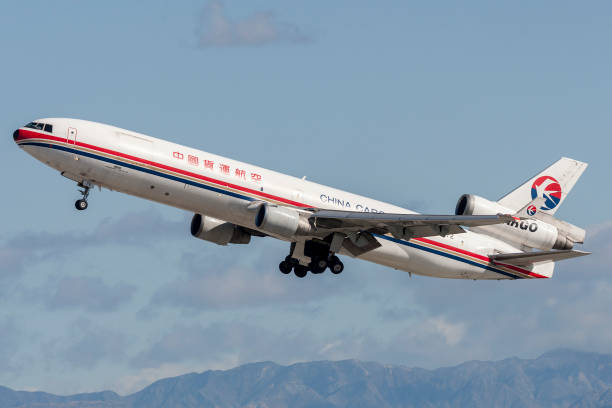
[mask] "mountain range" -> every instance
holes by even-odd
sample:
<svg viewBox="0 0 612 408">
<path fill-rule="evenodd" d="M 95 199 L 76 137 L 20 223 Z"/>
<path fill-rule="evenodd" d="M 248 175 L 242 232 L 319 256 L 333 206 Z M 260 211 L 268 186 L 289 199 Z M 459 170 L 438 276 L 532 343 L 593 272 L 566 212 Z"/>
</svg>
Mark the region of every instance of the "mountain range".
<svg viewBox="0 0 612 408">
<path fill-rule="evenodd" d="M 308 362 L 284 366 L 269 362 L 246 364 L 230 370 L 193 373 L 160 380 L 131 395 L 121 396 L 111 391 L 63 396 L 40 392 L 16 391 L 0 386 L 0 408 L 67 408 L 84 407 L 109 408 L 240 407 L 265 408 L 290 407 L 294 408 L 443 407 L 612 407 L 612 355 L 576 351 L 564 349 L 546 353 L 535 359 L 511 358 L 493 362 L 471 361 L 455 366 L 431 370 L 353 360 Z"/>
</svg>

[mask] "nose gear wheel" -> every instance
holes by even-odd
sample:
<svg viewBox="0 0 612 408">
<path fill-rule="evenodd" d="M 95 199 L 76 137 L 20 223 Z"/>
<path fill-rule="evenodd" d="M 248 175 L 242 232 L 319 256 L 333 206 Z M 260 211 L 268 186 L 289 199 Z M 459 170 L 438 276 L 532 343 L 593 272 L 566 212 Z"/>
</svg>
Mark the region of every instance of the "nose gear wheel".
<svg viewBox="0 0 612 408">
<path fill-rule="evenodd" d="M 90 190 L 93 186 L 90 182 L 86 181 L 83 181 L 78 183 L 78 187 L 82 188 L 81 189 L 77 191 L 81 192 L 82 198 L 76 201 L 75 204 L 75 208 L 80 211 L 87 209 L 88 205 L 88 204 L 87 200 L 90 192 Z"/>
</svg>

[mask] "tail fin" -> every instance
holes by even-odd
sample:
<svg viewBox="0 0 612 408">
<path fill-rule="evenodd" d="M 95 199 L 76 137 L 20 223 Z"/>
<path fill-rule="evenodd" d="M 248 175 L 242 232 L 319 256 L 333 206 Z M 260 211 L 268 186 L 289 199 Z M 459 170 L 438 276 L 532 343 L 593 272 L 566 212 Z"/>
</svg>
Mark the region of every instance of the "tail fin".
<svg viewBox="0 0 612 408">
<path fill-rule="evenodd" d="M 514 211 L 518 211 L 533 200 L 541 196 L 544 201 L 539 210 L 551 215 L 555 213 L 571 190 L 586 168 L 588 164 L 583 162 L 564 157 L 559 160 L 517 188 L 497 201 L 502 206 Z"/>
</svg>

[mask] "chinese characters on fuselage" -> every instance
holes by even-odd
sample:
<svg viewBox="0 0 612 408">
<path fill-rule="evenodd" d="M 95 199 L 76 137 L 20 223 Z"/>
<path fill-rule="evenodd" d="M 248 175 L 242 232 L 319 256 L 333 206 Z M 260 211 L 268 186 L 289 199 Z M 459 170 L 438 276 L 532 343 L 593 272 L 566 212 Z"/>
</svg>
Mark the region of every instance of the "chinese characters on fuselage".
<svg viewBox="0 0 612 408">
<path fill-rule="evenodd" d="M 205 159 L 201 159 L 197 156 L 189 154 L 187 157 L 188 164 L 192 166 L 205 169 L 209 171 L 213 171 L 217 170 L 218 173 L 227 176 L 231 175 L 236 178 L 246 181 L 248 175 L 248 179 L 253 182 L 261 182 L 262 178 L 261 174 L 247 171 L 248 170 L 236 167 L 232 170 L 231 166 L 228 164 L 220 162 L 215 163 L 215 160 Z M 171 156 L 176 160 L 185 161 L 185 155 L 180 152 L 174 151 Z"/>
</svg>

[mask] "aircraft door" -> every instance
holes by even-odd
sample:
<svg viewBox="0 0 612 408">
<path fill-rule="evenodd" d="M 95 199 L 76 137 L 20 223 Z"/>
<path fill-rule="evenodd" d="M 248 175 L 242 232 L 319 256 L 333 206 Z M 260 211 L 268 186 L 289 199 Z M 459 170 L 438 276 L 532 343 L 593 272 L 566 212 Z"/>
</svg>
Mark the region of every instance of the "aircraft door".
<svg viewBox="0 0 612 408">
<path fill-rule="evenodd" d="M 69 145 L 76 145 L 76 143 L 77 129 L 75 128 L 69 127 L 67 131 L 67 138 L 66 143 Z"/>
<path fill-rule="evenodd" d="M 77 134 L 77 129 L 72 127 L 69 127 L 67 131 L 67 136 L 66 143 L 70 148 L 70 145 L 76 146 Z M 75 154 L 73 154 L 75 160 L 78 160 L 78 156 Z"/>
</svg>

